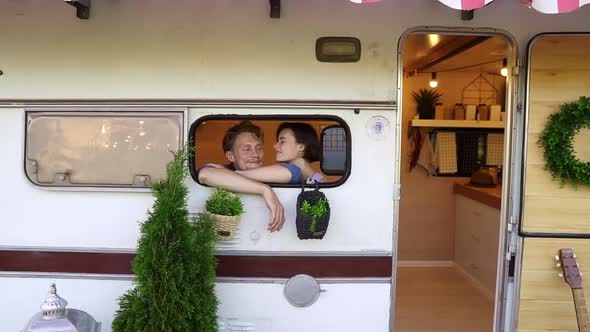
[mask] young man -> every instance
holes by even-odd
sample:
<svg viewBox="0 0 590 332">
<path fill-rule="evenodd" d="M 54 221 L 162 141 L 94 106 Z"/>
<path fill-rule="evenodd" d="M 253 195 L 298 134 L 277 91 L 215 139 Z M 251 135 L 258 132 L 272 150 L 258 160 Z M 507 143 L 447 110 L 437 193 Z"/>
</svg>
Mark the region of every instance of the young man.
<svg viewBox="0 0 590 332">
<path fill-rule="evenodd" d="M 272 232 L 280 230 L 284 223 L 285 219 L 283 206 L 270 186 L 247 178 L 234 172 L 236 170 L 245 170 L 254 169 L 262 166 L 264 153 L 263 150 L 263 136 L 260 128 L 249 121 L 242 121 L 242 122 L 228 129 L 223 139 L 223 148 L 226 159 L 231 163 L 224 166 L 211 165 L 203 167 L 198 171 L 198 179 L 200 183 L 215 187 L 221 187 L 233 192 L 261 195 L 264 200 L 270 212 L 270 218 L 268 230 Z"/>
</svg>

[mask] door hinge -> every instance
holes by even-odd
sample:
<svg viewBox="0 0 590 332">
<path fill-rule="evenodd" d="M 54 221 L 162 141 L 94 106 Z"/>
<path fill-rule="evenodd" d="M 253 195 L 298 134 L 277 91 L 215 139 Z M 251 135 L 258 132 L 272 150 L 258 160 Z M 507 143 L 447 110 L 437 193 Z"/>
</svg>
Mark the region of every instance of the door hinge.
<svg viewBox="0 0 590 332">
<path fill-rule="evenodd" d="M 507 227 L 508 232 L 510 233 L 514 232 L 516 227 L 517 227 L 517 218 L 514 216 L 510 216 L 508 220 Z"/>
<path fill-rule="evenodd" d="M 508 277 L 514 277 L 515 267 L 515 255 L 511 255 L 510 258 L 508 265 Z"/>
</svg>

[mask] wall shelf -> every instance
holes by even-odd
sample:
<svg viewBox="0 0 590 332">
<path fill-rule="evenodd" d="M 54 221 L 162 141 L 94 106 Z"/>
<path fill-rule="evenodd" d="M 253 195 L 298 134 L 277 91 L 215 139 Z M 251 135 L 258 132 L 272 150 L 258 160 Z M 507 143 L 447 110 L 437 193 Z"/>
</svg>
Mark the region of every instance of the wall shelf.
<svg viewBox="0 0 590 332">
<path fill-rule="evenodd" d="M 494 128 L 503 129 L 505 125 L 504 121 L 485 121 L 463 120 L 441 120 L 419 119 L 412 120 L 412 127 L 425 127 L 448 128 Z"/>
</svg>

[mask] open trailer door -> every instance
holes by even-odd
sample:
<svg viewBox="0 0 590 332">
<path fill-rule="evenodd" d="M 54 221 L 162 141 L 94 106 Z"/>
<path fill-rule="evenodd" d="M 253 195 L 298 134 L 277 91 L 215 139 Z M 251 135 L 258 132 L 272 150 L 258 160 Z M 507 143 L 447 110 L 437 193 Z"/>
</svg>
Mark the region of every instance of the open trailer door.
<svg viewBox="0 0 590 332">
<path fill-rule="evenodd" d="M 590 286 L 588 279 L 581 281 L 578 271 L 589 272 L 590 261 L 590 188 L 578 182 L 577 189 L 568 181 L 560 185 L 560 176 L 552 178 L 552 173 L 545 167 L 547 158 L 544 147 L 539 141 L 555 113 L 572 119 L 572 114 L 578 112 L 578 120 L 565 122 L 556 130 L 549 133 L 551 140 L 567 140 L 566 132 L 580 125 L 580 117 L 585 119 L 587 125 L 590 114 L 588 107 L 569 113 L 575 106 L 563 106 L 578 101 L 581 96 L 590 96 L 590 34 L 541 34 L 529 42 L 528 55 L 527 90 L 525 116 L 522 200 L 522 205 L 519 233 L 522 240 L 521 266 L 516 273 L 520 281 L 517 326 L 518 331 L 578 331 L 578 324 L 582 325 L 588 319 L 583 292 L 578 289 L 571 292 L 570 285 L 574 288 Z M 570 137 L 573 142 L 570 151 L 579 162 L 581 169 L 590 170 L 590 132 L 587 128 Z M 564 163 L 564 157 L 551 154 L 550 158 L 568 168 L 572 167 Z M 555 151 L 568 152 L 567 144 L 563 144 Z M 590 173 L 585 173 L 586 185 Z M 588 331 L 587 326 L 579 331 Z M 572 253 L 562 249 L 572 249 Z"/>
</svg>

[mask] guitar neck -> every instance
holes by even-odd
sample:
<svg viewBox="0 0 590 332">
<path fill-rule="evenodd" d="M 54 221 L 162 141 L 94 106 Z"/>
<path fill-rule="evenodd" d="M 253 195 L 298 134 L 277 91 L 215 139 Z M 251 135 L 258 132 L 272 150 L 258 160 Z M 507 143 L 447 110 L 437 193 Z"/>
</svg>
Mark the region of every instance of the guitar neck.
<svg viewBox="0 0 590 332">
<path fill-rule="evenodd" d="M 577 319 L 579 332 L 590 332 L 590 321 L 588 315 L 584 293 L 582 288 L 577 288 L 572 290 Z"/>
</svg>

